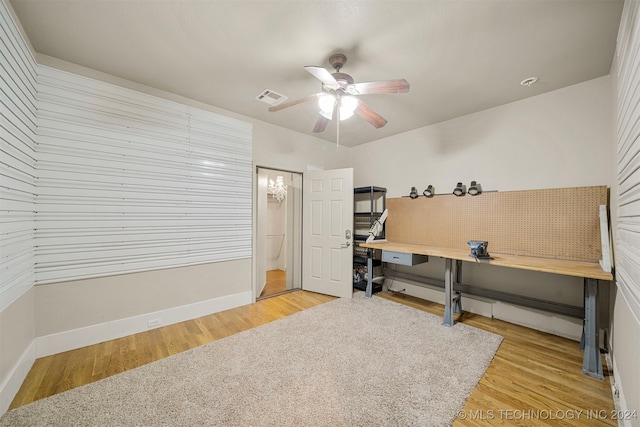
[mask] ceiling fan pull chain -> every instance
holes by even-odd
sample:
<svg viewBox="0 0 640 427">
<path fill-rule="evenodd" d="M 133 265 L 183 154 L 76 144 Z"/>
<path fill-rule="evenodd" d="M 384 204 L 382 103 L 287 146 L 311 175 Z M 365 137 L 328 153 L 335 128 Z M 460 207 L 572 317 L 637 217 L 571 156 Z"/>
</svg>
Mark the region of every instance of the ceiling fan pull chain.
<svg viewBox="0 0 640 427">
<path fill-rule="evenodd" d="M 336 143 L 337 148 L 339 148 L 339 140 L 340 132 L 339 134 L 340 120 L 340 110 L 338 107 L 337 112 L 337 124 L 336 122 L 337 128 L 337 136 Z"/>
</svg>

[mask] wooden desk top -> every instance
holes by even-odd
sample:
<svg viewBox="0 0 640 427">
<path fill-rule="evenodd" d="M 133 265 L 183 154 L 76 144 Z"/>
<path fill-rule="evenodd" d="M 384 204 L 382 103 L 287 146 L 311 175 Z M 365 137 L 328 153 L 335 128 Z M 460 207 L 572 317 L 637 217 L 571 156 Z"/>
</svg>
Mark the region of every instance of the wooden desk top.
<svg viewBox="0 0 640 427">
<path fill-rule="evenodd" d="M 493 260 L 482 260 L 478 262 L 493 265 L 565 275 L 603 280 L 613 280 L 613 275 L 604 271 L 598 263 L 593 263 L 520 256 L 489 252 Z M 433 256 L 476 263 L 476 259 L 469 256 L 470 250 L 461 250 L 386 241 L 375 241 L 370 243 L 361 243 L 360 247 Z"/>
</svg>

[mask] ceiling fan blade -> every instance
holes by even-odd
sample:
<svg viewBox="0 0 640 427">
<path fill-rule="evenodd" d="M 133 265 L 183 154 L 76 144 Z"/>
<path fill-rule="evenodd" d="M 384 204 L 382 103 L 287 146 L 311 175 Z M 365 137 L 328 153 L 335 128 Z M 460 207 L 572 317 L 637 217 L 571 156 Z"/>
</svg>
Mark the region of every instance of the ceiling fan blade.
<svg viewBox="0 0 640 427">
<path fill-rule="evenodd" d="M 380 128 L 386 125 L 387 120 L 374 111 L 360 100 L 359 99 L 358 105 L 356 108 L 355 113 L 357 114 L 376 128 Z"/>
<path fill-rule="evenodd" d="M 410 84 L 404 79 L 399 79 L 395 80 L 391 80 L 359 83 L 348 85 L 346 89 L 347 92 L 354 95 L 363 94 L 380 94 L 403 93 L 409 92 Z"/>
<path fill-rule="evenodd" d="M 338 82 L 329 71 L 324 68 L 315 66 L 305 66 L 304 68 L 315 77 L 319 80 L 327 87 L 335 90 L 340 88 L 340 84 Z"/>
<path fill-rule="evenodd" d="M 317 93 L 303 98 L 283 103 L 269 108 L 268 111 L 272 112 L 276 112 L 286 108 L 310 101 L 317 100 L 322 93 Z"/>
<path fill-rule="evenodd" d="M 324 132 L 330 120 L 320 114 L 312 132 L 316 133 L 320 133 Z"/>
</svg>

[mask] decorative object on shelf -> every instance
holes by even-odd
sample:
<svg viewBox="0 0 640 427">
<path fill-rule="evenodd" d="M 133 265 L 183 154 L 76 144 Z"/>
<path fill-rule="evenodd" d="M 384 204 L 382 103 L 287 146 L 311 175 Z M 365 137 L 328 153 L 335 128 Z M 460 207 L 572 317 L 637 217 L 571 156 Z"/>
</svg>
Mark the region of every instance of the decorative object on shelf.
<svg viewBox="0 0 640 427">
<path fill-rule="evenodd" d="M 478 195 L 482 193 L 482 189 L 480 184 L 475 181 L 471 181 L 470 185 L 467 192 L 469 195 L 474 196 Z"/>
<path fill-rule="evenodd" d="M 418 195 L 416 187 L 411 187 L 411 190 L 409 196 L 410 198 L 415 199 L 419 196 Z"/>
<path fill-rule="evenodd" d="M 461 183 L 463 182 L 458 182 L 456 186 L 453 191 L 453 194 L 456 196 L 462 196 L 464 195 L 466 191 L 466 187 Z"/>
<path fill-rule="evenodd" d="M 433 185 L 428 185 L 426 189 L 423 191 L 423 195 L 426 197 L 433 197 L 435 193 Z"/>
<path fill-rule="evenodd" d="M 269 180 L 268 190 L 268 194 L 269 194 L 275 199 L 280 202 L 286 198 L 287 194 L 287 185 L 284 185 L 283 176 L 277 176 L 275 184 L 273 180 Z"/>
</svg>

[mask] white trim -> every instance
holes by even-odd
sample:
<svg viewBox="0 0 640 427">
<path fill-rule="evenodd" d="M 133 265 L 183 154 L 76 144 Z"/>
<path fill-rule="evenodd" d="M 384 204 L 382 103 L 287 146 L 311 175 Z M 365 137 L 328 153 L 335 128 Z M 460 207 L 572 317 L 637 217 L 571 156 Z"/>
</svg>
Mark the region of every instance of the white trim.
<svg viewBox="0 0 640 427">
<path fill-rule="evenodd" d="M 239 293 L 186 305 L 116 320 L 62 332 L 36 338 L 36 354 L 38 358 L 118 338 L 176 323 L 200 317 L 214 313 L 252 303 L 252 295 L 251 290 Z M 149 322 L 159 320 L 159 324 L 149 327 Z"/>
<path fill-rule="evenodd" d="M 607 365 L 612 368 L 613 375 L 609 378 L 612 385 L 612 395 L 615 406 L 615 410 L 623 414 L 628 411 L 632 411 L 636 408 L 629 408 L 622 388 L 621 378 L 614 359 L 607 355 Z M 618 422 L 619 427 L 632 427 L 631 420 L 629 419 L 619 419 Z M 616 389 L 618 393 L 616 396 Z"/>
<path fill-rule="evenodd" d="M 0 385 L 0 416 L 6 412 L 21 386 L 36 359 L 36 342 L 34 339 L 19 358 L 4 380 Z"/>
</svg>

